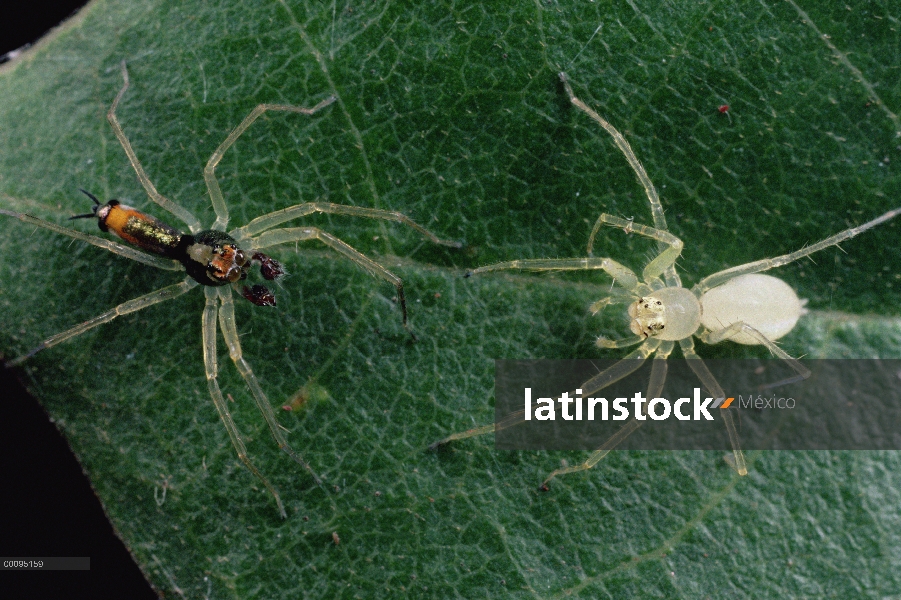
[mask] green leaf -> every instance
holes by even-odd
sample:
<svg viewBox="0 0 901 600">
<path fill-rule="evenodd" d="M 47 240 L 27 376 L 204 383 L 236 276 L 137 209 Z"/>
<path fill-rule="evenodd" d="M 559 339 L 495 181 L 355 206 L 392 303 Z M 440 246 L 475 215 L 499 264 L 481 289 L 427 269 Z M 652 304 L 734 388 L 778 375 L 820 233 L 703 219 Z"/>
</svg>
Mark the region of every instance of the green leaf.
<svg viewBox="0 0 901 600">
<path fill-rule="evenodd" d="M 339 101 L 314 116 L 267 114 L 240 138 L 216 170 L 234 223 L 313 199 L 403 212 L 440 235 L 467 244 L 459 251 L 434 246 L 404 226 L 339 216 L 314 216 L 302 221 L 333 233 L 404 278 L 416 342 L 403 330 L 393 288 L 313 243 L 276 252 L 291 274 L 277 290 L 277 310 L 238 305 L 242 348 L 276 409 L 302 392 L 295 411 L 278 413 L 290 442 L 325 480 L 321 487 L 277 448 L 220 342 L 221 384 L 253 460 L 280 491 L 290 517 L 282 522 L 269 495 L 240 463 L 208 395 L 201 350 L 200 291 L 122 318 L 35 356 L 24 368 L 31 388 L 69 439 L 119 533 L 158 589 L 191 597 L 393 597 L 703 597 L 888 596 L 901 594 L 896 507 L 901 501 L 901 456 L 896 452 L 767 452 L 751 454 L 748 477 L 736 477 L 717 452 L 615 452 L 591 471 L 558 479 L 547 494 L 535 489 L 549 472 L 582 453 L 495 453 L 489 437 L 463 441 L 438 454 L 425 451 L 431 441 L 492 420 L 493 358 L 618 356 L 594 348 L 596 336 L 622 337 L 626 326 L 619 310 L 592 318 L 586 309 L 611 286 L 603 275 L 488 274 L 464 280 L 465 270 L 503 259 L 583 256 L 590 228 L 601 211 L 650 223 L 647 202 L 629 167 L 606 133 L 566 101 L 556 75 L 565 69 L 578 96 L 624 133 L 661 193 L 670 230 L 687 244 L 677 267 L 686 285 L 720 269 L 797 249 L 901 205 L 899 17 L 893 3 L 751 5 L 747 3 L 382 3 L 220 2 L 96 2 L 54 36 L 5 69 L 0 77 L 0 206 L 96 234 L 89 221 L 65 221 L 88 207 L 80 186 L 104 199 L 121 198 L 163 219 L 169 216 L 149 202 L 104 117 L 122 82 L 118 63 L 127 61 L 132 82 L 117 115 L 156 187 L 210 224 L 214 218 L 201 171 L 212 151 L 257 103 L 313 105 L 334 93 Z M 41 340 L 133 297 L 178 281 L 178 277 L 3 216 L 0 220 L 0 348 L 9 358 L 27 351 Z M 782 344 L 795 357 L 901 357 L 901 223 L 892 222 L 778 272 L 814 309 Z M 594 252 L 639 269 L 655 251 L 652 243 L 612 229 L 600 235 Z M 726 344 L 699 348 L 704 357 L 766 356 L 765 350 Z"/>
</svg>

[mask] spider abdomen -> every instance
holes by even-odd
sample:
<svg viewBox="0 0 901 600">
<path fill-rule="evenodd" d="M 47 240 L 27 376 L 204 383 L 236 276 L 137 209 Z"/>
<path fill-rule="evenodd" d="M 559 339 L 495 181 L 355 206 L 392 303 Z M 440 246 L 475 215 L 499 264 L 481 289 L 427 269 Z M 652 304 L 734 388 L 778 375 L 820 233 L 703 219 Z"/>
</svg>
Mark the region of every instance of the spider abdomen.
<svg viewBox="0 0 901 600">
<path fill-rule="evenodd" d="M 807 300 L 801 300 L 790 286 L 782 280 L 772 276 L 757 273 L 738 276 L 704 293 L 700 300 L 702 309 L 701 322 L 708 331 L 719 331 L 737 322 L 743 322 L 758 331 L 770 340 L 777 340 L 792 330 L 799 318 L 808 311 L 803 307 Z M 733 342 L 748 345 L 756 345 L 761 343 L 746 333 L 741 332 L 729 338 Z"/>
<path fill-rule="evenodd" d="M 98 226 L 103 232 L 111 231 L 122 239 L 131 244 L 154 254 L 178 260 L 183 252 L 181 245 L 184 234 L 153 216 L 143 213 L 132 207 L 122 204 L 117 200 L 112 200 L 103 205 L 95 206 L 95 215 L 98 220 Z"/>
</svg>

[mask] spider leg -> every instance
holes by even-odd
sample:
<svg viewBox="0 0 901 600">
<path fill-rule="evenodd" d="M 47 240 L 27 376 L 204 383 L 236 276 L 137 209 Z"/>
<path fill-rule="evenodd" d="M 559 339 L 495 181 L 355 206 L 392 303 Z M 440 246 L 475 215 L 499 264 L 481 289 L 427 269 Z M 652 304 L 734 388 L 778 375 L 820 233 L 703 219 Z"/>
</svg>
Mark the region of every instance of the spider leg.
<svg viewBox="0 0 901 600">
<path fill-rule="evenodd" d="M 847 229 L 812 245 L 797 251 L 777 257 L 760 260 L 733 267 L 710 275 L 701 280 L 692 290 L 699 297 L 708 290 L 718 286 L 740 275 L 761 272 L 787 264 L 849 239 L 869 229 L 885 222 L 901 214 L 901 207 L 887 212 L 880 216 L 859 226 Z"/>
<path fill-rule="evenodd" d="M 618 290 L 609 290 L 608 295 L 591 304 L 589 308 L 589 311 L 593 316 L 600 312 L 609 305 L 614 304 L 628 304 L 634 301 L 634 296 Z"/>
<path fill-rule="evenodd" d="M 217 289 L 210 287 L 205 287 L 206 302 L 203 314 L 203 324 L 202 328 L 205 370 L 210 393 L 216 408 L 240 460 L 260 481 L 274 497 L 280 514 L 283 519 L 288 518 L 278 492 L 249 459 L 246 448 L 239 434 L 217 381 L 218 366 L 216 347 L 217 319 Z"/>
<path fill-rule="evenodd" d="M 402 310 L 403 325 L 407 327 L 407 312 L 403 284 L 400 278 L 383 266 L 362 254 L 346 243 L 334 236 L 315 227 L 306 227 L 302 228 L 286 228 L 271 230 L 251 239 L 252 250 L 260 250 L 273 246 L 286 243 L 310 240 L 318 240 L 324 244 L 355 263 L 375 277 L 381 278 L 390 283 L 396 288 L 399 302 Z"/>
<path fill-rule="evenodd" d="M 435 450 L 449 443 L 454 441 L 496 432 L 512 426 L 524 423 L 525 411 L 519 410 L 494 423 L 454 434 L 430 444 L 429 450 Z"/>
<path fill-rule="evenodd" d="M 617 349 L 636 345 L 644 341 L 645 338 L 641 336 L 635 336 L 618 340 L 612 340 L 603 336 L 597 338 L 595 343 L 598 347 L 608 349 Z"/>
<path fill-rule="evenodd" d="M 662 230 L 667 230 L 663 209 L 659 197 L 653 184 L 625 137 L 613 126 L 587 105 L 575 96 L 565 73 L 561 72 L 559 76 L 565 91 L 571 103 L 586 114 L 608 132 L 631 166 L 641 184 L 645 189 L 651 207 L 655 228 Z"/>
<path fill-rule="evenodd" d="M 648 338 L 640 347 L 597 375 L 583 383 L 580 387 L 583 391 L 581 395 L 585 396 L 595 393 L 624 378 L 639 369 L 650 355 L 660 348 L 667 351 L 665 357 L 670 353 L 669 342 L 664 342 L 657 338 Z"/>
<path fill-rule="evenodd" d="M 534 271 L 571 270 L 602 270 L 609 274 L 620 286 L 636 294 L 649 293 L 650 289 L 644 284 L 639 282 L 635 273 L 623 265 L 609 258 L 599 258 L 590 257 L 586 258 L 548 259 L 523 259 L 497 263 L 481 267 L 468 273 L 468 275 L 500 270 L 516 270 L 520 269 Z"/>
<path fill-rule="evenodd" d="M 562 71 L 559 76 L 565 91 L 571 103 L 586 114 L 610 134 L 617 146 L 626 158 L 644 189 L 649 202 L 655 228 L 662 231 L 668 231 L 663 209 L 659 196 L 651 180 L 626 139 L 616 128 L 574 95 L 566 74 Z M 682 285 L 672 264 L 664 272 L 668 286 Z M 593 242 L 596 231 L 593 231 L 589 239 L 587 249 L 589 256 L 592 250 Z M 664 242 L 659 242 L 659 250 L 664 251 Z"/>
<path fill-rule="evenodd" d="M 673 342 L 668 341 L 664 342 L 651 338 L 636 351 L 582 385 L 583 396 L 594 393 L 632 373 L 642 365 L 650 354 L 655 351 L 646 398 L 651 399 L 661 395 L 667 372 L 667 365 L 666 361 L 674 346 Z M 541 488 L 546 490 L 549 482 L 557 476 L 591 469 L 613 449 L 641 426 L 645 421 L 632 417 L 598 449 L 591 453 L 586 461 L 578 465 L 558 469 L 550 473 L 544 481 Z"/>
<path fill-rule="evenodd" d="M 758 330 L 743 322 L 739 321 L 719 330 L 706 332 L 700 336 L 701 340 L 708 344 L 715 344 L 728 339 L 739 333 L 744 333 L 754 338 L 758 344 L 765 346 L 772 354 L 786 362 L 798 375 L 798 380 L 807 379 L 812 373 L 798 360 L 793 358 L 780 348 L 771 340 Z M 791 381 L 787 381 L 783 383 L 788 383 Z"/>
<path fill-rule="evenodd" d="M 93 328 L 108 322 L 120 316 L 141 310 L 147 307 L 182 295 L 198 284 L 192 279 L 187 277 L 182 283 L 168 286 L 125 302 L 70 329 L 50 337 L 42 342 L 28 353 L 8 362 L 6 366 L 17 366 L 40 351 L 49 348 L 81 334 Z"/>
<path fill-rule="evenodd" d="M 665 354 L 668 355 L 672 348 L 672 342 L 663 342 L 655 338 L 649 338 L 642 346 L 622 359 L 581 385 L 582 397 L 596 392 L 624 378 L 640 368 L 648 357 L 661 346 L 665 349 L 669 347 Z M 524 423 L 525 412 L 521 410 L 515 412 L 492 424 L 453 434 L 428 446 L 433 450 L 450 442 L 495 432 L 516 425 Z M 556 472 L 545 481 L 545 485 L 555 474 L 560 474 Z M 593 462 L 592 466 L 604 456 L 602 455 Z M 627 437 L 628 432 L 619 439 Z"/>
<path fill-rule="evenodd" d="M 115 114 L 117 108 L 122 98 L 129 87 L 130 83 L 126 64 L 124 59 L 121 64 L 123 80 L 123 85 L 113 102 L 107 114 L 107 118 L 116 136 L 123 148 L 141 183 L 149 197 L 156 203 L 183 221 L 193 234 L 202 229 L 200 222 L 191 212 L 160 194 L 148 177 L 136 155 Z"/>
<path fill-rule="evenodd" d="M 35 225 L 78 240 L 86 242 L 114 253 L 147 265 L 166 270 L 184 271 L 184 267 L 178 261 L 155 256 L 101 237 L 66 228 L 44 220 L 26 214 L 0 209 L 0 214 L 12 217 L 29 224 Z"/>
<path fill-rule="evenodd" d="M 282 104 L 260 104 L 254 108 L 234 130 L 224 140 L 209 159 L 204 169 L 204 178 L 210 194 L 213 207 L 217 217 L 211 229 L 224 231 L 229 219 L 229 213 L 219 185 L 215 177 L 215 169 L 223 157 L 225 153 L 246 130 L 263 114 L 268 111 L 281 111 L 312 115 L 337 100 L 336 96 L 330 96 L 311 108 Z"/>
<path fill-rule="evenodd" d="M 315 213 L 320 213 L 355 216 L 396 222 L 404 224 L 416 230 L 437 244 L 457 248 L 461 247 L 461 243 L 440 238 L 402 213 L 391 211 L 323 202 L 311 202 L 297 205 L 262 215 L 254 219 L 244 226 L 234 230 L 229 234 L 239 241 L 258 235 L 267 230 L 288 221 Z"/>
<path fill-rule="evenodd" d="M 240 374 L 250 389 L 260 411 L 263 415 L 272 434 L 282 450 L 311 473 L 318 485 L 321 481 L 311 468 L 292 448 L 285 437 L 277 421 L 271 406 L 250 366 L 243 356 L 236 324 L 233 299 L 230 287 L 218 287 L 217 291 L 220 299 L 219 324 L 231 358 Z"/>
<path fill-rule="evenodd" d="M 685 244 L 677 237 L 665 230 L 634 223 L 633 221 L 602 213 L 597 220 L 590 235 L 587 252 L 591 255 L 594 239 L 603 224 L 621 228 L 627 232 L 631 232 L 659 241 L 664 248 L 652 261 L 645 266 L 642 276 L 644 281 L 648 282 L 661 275 L 674 265 Z"/>
<path fill-rule="evenodd" d="M 469 275 L 491 271 L 520 269 L 537 271 L 552 270 L 589 270 L 598 269 L 603 270 L 611 276 L 616 283 L 634 295 L 643 295 L 652 291 L 645 283 L 640 282 L 634 272 L 623 265 L 609 258 L 589 258 L 551 259 L 523 259 L 498 263 L 481 267 L 469 273 Z M 596 341 L 597 345 L 604 348 L 619 348 L 631 346 L 643 342 L 644 338 L 637 336 L 615 341 L 601 337 Z M 592 304 L 590 310 L 594 315 L 605 306 L 613 302 L 624 301 L 625 297 L 620 294 L 615 294 L 615 298 L 604 298 Z M 663 238 L 676 243 L 669 248 L 676 251 L 676 257 L 681 249 L 681 241 L 666 232 L 657 232 Z M 609 222 L 618 226 L 622 226 L 629 222 L 623 219 L 601 215 L 611 219 Z M 664 256 L 664 252 L 644 270 L 647 278 L 648 268 Z M 639 225 L 642 230 L 642 235 L 647 235 L 647 231 L 658 231 Z"/>
<path fill-rule="evenodd" d="M 687 359 L 688 364 L 698 377 L 702 384 L 714 398 L 723 398 L 727 396 L 701 358 L 695 352 L 693 339 L 689 337 L 679 341 L 685 359 Z M 731 465 L 741 477 L 748 473 L 733 415 L 735 406 L 720 410 L 733 451 Z"/>
</svg>

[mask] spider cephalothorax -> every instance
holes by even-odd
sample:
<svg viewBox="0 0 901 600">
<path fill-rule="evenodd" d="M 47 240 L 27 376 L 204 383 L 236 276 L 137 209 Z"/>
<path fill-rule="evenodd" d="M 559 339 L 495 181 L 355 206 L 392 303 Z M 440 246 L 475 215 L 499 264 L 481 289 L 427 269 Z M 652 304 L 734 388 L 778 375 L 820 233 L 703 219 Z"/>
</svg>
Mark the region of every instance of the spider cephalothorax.
<svg viewBox="0 0 901 600">
<path fill-rule="evenodd" d="M 667 341 L 677 341 L 695 333 L 701 325 L 702 306 L 698 299 L 690 290 L 677 286 L 668 286 L 639 297 L 628 307 L 631 332 L 643 340 L 652 337 Z"/>
</svg>

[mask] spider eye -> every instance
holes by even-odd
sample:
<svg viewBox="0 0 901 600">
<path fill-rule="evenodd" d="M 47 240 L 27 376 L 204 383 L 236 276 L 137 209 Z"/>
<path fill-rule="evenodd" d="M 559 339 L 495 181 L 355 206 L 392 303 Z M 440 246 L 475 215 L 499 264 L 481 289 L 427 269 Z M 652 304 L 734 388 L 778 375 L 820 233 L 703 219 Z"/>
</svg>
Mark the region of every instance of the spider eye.
<svg viewBox="0 0 901 600">
<path fill-rule="evenodd" d="M 229 283 L 233 283 L 246 278 L 246 272 L 242 268 L 237 265 L 232 265 L 228 270 L 226 274 L 226 278 Z"/>
<path fill-rule="evenodd" d="M 234 263 L 241 267 L 245 266 L 248 262 L 246 255 L 242 249 L 236 249 L 234 256 Z"/>
</svg>

